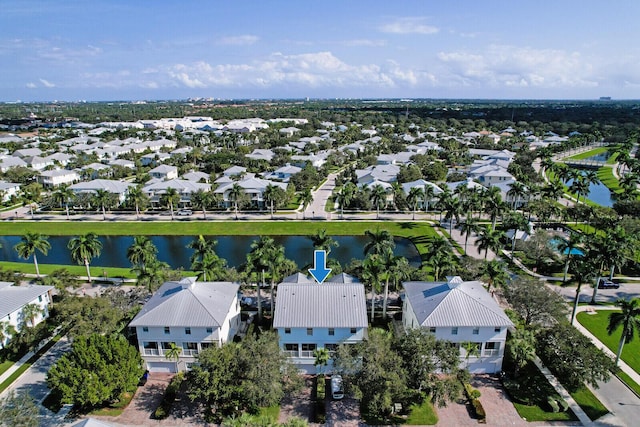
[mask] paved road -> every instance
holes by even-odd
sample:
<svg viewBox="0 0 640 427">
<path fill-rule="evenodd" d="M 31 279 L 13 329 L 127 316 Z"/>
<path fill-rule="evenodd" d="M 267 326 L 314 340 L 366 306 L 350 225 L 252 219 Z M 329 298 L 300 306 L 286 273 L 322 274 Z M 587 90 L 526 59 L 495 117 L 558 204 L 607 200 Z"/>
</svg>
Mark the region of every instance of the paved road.
<svg viewBox="0 0 640 427">
<path fill-rule="evenodd" d="M 595 421 L 597 425 L 630 427 L 640 424 L 640 400 L 616 377 L 613 376 L 608 382 L 598 382 L 599 389 L 593 390 L 599 399 L 612 413 Z"/>
<path fill-rule="evenodd" d="M 64 353 L 70 349 L 71 345 L 67 338 L 63 337 L 60 341 L 53 346 L 0 395 L 0 397 L 4 397 L 9 391 L 14 390 L 17 392 L 26 391 L 40 404 L 49 393 L 49 390 L 46 384 L 46 375 L 49 369 Z M 58 426 L 64 424 L 62 411 L 58 414 L 54 414 L 42 406 L 40 406 L 40 426 Z"/>
</svg>

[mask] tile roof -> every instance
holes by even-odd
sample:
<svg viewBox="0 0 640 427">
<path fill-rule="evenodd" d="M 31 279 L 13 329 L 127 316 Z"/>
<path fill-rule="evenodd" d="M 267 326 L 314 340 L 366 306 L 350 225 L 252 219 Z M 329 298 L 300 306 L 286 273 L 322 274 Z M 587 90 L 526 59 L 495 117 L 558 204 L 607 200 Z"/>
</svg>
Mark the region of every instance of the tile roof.
<svg viewBox="0 0 640 427">
<path fill-rule="evenodd" d="M 273 328 L 290 327 L 312 328 L 317 327 L 367 327 L 368 323 L 365 302 L 365 295 L 364 286 L 359 283 L 334 283 L 330 285 L 324 284 L 303 283 L 299 284 L 289 283 L 282 283 L 278 285 Z"/>
<path fill-rule="evenodd" d="M 406 298 L 410 303 L 416 316 L 418 323 L 422 326 L 434 327 L 467 326 L 489 327 L 494 326 L 513 326 L 511 321 L 479 281 L 461 282 L 455 278 L 447 282 L 406 282 L 404 286 L 406 294 Z"/>
<path fill-rule="evenodd" d="M 222 325 L 237 296 L 239 285 L 231 282 L 196 282 L 194 278 L 187 278 L 177 282 L 167 282 L 162 285 L 132 321 L 129 326 L 163 326 L 218 327 Z"/>
</svg>

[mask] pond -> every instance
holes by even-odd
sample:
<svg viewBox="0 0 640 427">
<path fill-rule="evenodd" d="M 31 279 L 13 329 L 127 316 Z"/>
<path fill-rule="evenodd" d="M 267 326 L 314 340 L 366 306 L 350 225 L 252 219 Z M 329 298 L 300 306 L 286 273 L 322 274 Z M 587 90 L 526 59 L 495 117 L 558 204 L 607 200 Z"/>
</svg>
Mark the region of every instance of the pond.
<svg viewBox="0 0 640 427">
<path fill-rule="evenodd" d="M 611 197 L 611 192 L 607 186 L 601 183 L 593 184 L 593 183 L 589 185 L 589 193 L 587 196 L 588 199 L 602 206 L 612 207 L 614 202 Z M 567 187 L 571 186 L 573 182 L 572 179 L 567 182 Z"/>
<path fill-rule="evenodd" d="M 158 259 L 169 264 L 174 269 L 181 268 L 189 270 L 191 266 L 190 259 L 193 251 L 185 247 L 198 236 L 149 236 L 158 249 Z M 126 255 L 127 249 L 133 242 L 133 236 L 100 236 L 99 238 L 103 245 L 101 256 L 91 261 L 91 266 L 130 268 L 131 264 Z M 217 240 L 216 252 L 220 257 L 225 259 L 229 267 L 240 267 L 246 260 L 246 255 L 250 250 L 251 243 L 259 238 L 257 236 L 211 236 Z M 305 236 L 272 236 L 277 243 L 284 245 L 286 257 L 295 261 L 300 269 L 313 263 L 313 246 L 311 240 Z M 343 267 L 353 259 L 364 259 L 363 249 L 368 240 L 366 236 L 331 236 L 339 243 L 338 247 L 332 248 L 328 258 L 337 259 Z M 48 238 L 52 248 L 47 255 L 37 254 L 39 263 L 70 265 L 75 264 L 66 245 L 73 236 L 52 236 Z M 20 259 L 13 247 L 20 241 L 21 236 L 0 236 L 0 255 L 2 261 L 19 262 L 33 262 L 32 258 L 28 260 Z M 403 238 L 395 238 L 395 254 L 407 258 L 411 266 L 419 266 L 421 262 L 419 254 L 415 246 L 410 240 Z"/>
</svg>

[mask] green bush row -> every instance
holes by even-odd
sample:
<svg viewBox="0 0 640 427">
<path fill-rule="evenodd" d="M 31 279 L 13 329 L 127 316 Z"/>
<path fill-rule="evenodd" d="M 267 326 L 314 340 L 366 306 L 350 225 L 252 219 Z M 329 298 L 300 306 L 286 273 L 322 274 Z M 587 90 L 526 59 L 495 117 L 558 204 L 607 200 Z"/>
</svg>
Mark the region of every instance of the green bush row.
<svg viewBox="0 0 640 427">
<path fill-rule="evenodd" d="M 486 423 L 486 413 L 479 399 L 481 395 L 480 391 L 474 388 L 468 383 L 464 383 L 465 392 L 473 407 L 477 418 L 479 423 Z"/>
<path fill-rule="evenodd" d="M 567 402 L 559 396 L 555 395 L 557 396 L 548 396 L 547 399 L 547 403 L 550 409 L 553 413 L 564 412 L 568 410 L 569 406 Z"/>
</svg>

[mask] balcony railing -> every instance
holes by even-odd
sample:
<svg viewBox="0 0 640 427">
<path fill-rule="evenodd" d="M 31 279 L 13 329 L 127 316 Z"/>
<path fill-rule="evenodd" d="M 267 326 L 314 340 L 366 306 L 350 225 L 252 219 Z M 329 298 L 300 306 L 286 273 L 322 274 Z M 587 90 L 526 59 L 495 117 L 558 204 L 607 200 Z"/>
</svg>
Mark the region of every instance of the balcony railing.
<svg viewBox="0 0 640 427">
<path fill-rule="evenodd" d="M 486 349 L 483 351 L 483 355 L 486 356 L 495 356 L 499 355 L 499 350 L 497 349 Z"/>
<path fill-rule="evenodd" d="M 143 349 L 143 355 L 148 356 L 159 356 L 160 354 L 158 349 L 145 349 L 147 348 Z"/>
<path fill-rule="evenodd" d="M 193 357 L 198 355 L 198 350 L 193 350 L 183 349 L 182 355 L 185 356 L 189 357 Z"/>
<path fill-rule="evenodd" d="M 313 354 L 314 351 L 306 351 L 302 350 L 304 351 L 300 351 L 300 356 L 298 357 L 305 358 L 310 358 L 314 357 Z"/>
</svg>

